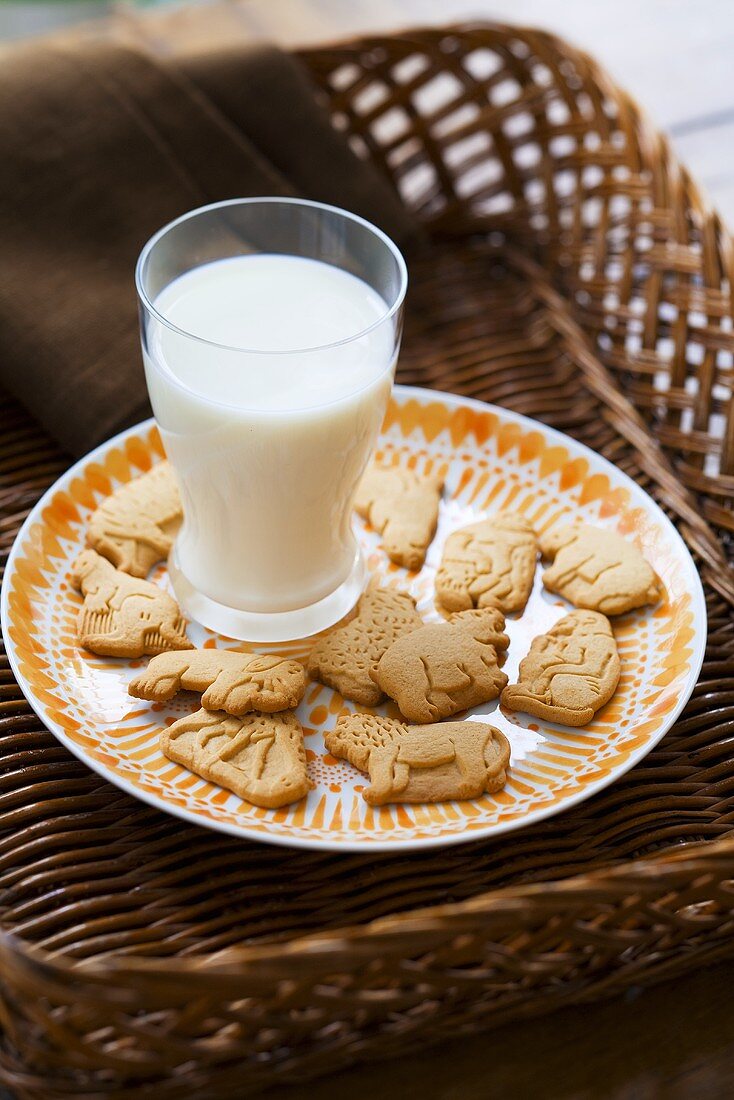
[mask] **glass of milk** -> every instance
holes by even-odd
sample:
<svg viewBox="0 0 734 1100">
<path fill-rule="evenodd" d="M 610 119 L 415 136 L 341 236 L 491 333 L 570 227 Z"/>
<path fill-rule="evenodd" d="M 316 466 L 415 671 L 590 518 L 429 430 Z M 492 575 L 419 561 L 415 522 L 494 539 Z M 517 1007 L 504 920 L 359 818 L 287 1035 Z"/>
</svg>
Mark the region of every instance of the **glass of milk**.
<svg viewBox="0 0 734 1100">
<path fill-rule="evenodd" d="M 175 594 L 188 616 L 229 637 L 266 642 L 305 637 L 337 622 L 354 604 L 365 584 L 365 566 L 352 530 L 352 498 L 376 441 L 391 389 L 400 339 L 407 276 L 404 260 L 394 243 L 376 227 L 348 212 L 318 203 L 284 198 L 257 198 L 224 202 L 194 210 L 161 229 L 142 250 L 136 273 L 145 371 L 152 405 L 168 457 L 176 470 L 185 517 L 168 564 Z"/>
</svg>

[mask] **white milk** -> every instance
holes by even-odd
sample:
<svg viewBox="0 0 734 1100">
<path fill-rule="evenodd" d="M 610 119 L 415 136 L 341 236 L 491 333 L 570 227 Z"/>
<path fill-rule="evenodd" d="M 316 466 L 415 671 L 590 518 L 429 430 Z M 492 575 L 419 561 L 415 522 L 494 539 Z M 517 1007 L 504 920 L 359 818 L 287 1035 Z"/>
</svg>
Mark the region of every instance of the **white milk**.
<svg viewBox="0 0 734 1100">
<path fill-rule="evenodd" d="M 174 464 L 182 490 L 185 520 L 176 547 L 178 566 L 193 587 L 221 604 L 251 612 L 277 612 L 302 608 L 332 593 L 351 572 L 356 550 L 350 524 L 353 493 L 373 447 L 384 414 L 394 371 L 394 331 L 391 319 L 355 340 L 348 339 L 377 322 L 388 311 L 384 300 L 361 279 L 319 261 L 279 255 L 249 255 L 208 263 L 177 278 L 155 300 L 156 310 L 183 333 L 154 321 L 149 328 L 145 365 L 149 391 L 168 456 Z"/>
</svg>

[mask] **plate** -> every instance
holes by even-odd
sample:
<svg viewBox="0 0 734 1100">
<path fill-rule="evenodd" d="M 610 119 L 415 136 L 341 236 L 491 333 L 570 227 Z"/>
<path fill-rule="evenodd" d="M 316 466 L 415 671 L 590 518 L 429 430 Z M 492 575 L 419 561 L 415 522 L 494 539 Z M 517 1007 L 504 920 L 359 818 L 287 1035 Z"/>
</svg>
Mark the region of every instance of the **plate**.
<svg viewBox="0 0 734 1100">
<path fill-rule="evenodd" d="M 523 512 L 539 532 L 574 518 L 614 530 L 638 545 L 665 584 L 664 602 L 613 620 L 623 667 L 618 692 L 586 729 L 570 729 L 500 710 L 496 701 L 466 715 L 495 724 L 511 742 L 511 772 L 503 791 L 467 802 L 370 808 L 360 796 L 365 777 L 326 752 L 322 736 L 341 714 L 356 709 L 329 688 L 311 683 L 300 708 L 310 773 L 317 787 L 297 805 L 275 811 L 255 807 L 166 760 L 158 748 L 159 729 L 198 707 L 197 699 L 185 693 L 166 705 L 142 703 L 127 696 L 126 684 L 143 662 L 98 658 L 77 647 L 74 627 L 81 599 L 70 587 L 70 566 L 84 542 L 87 517 L 108 493 L 163 459 L 162 444 L 153 420 L 123 432 L 74 465 L 38 502 L 20 531 L 8 561 L 2 595 L 2 626 L 13 671 L 38 716 L 77 757 L 129 794 L 188 821 L 238 836 L 279 844 L 340 850 L 416 849 L 494 836 L 545 819 L 593 795 L 633 766 L 663 737 L 692 693 L 702 663 L 706 637 L 706 611 L 700 579 L 684 542 L 654 501 L 621 471 L 576 441 L 515 413 L 457 396 L 399 386 L 394 390 L 378 444 L 378 458 L 445 474 L 446 485 L 437 534 L 422 572 L 410 574 L 387 561 L 376 533 L 355 517 L 355 528 L 366 551 L 370 571 L 385 584 L 411 590 L 425 619 L 440 620 L 432 605 L 433 580 L 447 533 L 503 508 Z M 509 653 L 504 669 L 512 680 L 533 639 L 571 609 L 568 604 L 542 590 L 540 566 L 524 615 L 508 619 Z M 277 646 L 246 646 L 191 623 L 189 634 L 196 645 L 273 651 L 304 660 L 314 639 Z M 151 575 L 162 586 L 169 584 L 164 564 Z"/>
</svg>

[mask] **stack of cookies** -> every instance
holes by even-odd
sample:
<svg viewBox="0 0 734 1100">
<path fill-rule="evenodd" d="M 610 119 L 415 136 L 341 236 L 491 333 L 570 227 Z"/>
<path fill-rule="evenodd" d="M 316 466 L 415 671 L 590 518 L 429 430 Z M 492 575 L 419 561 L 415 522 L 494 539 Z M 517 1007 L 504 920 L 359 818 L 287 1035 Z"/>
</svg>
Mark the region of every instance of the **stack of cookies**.
<svg viewBox="0 0 734 1100">
<path fill-rule="evenodd" d="M 164 703 L 182 689 L 201 693 L 201 708 L 161 733 L 161 749 L 167 757 L 257 805 L 274 808 L 300 800 L 310 789 L 302 729 L 294 711 L 305 693 L 308 674 L 359 706 L 359 711 L 341 716 L 325 738 L 327 749 L 370 777 L 363 797 L 373 805 L 472 798 L 499 790 L 506 780 L 511 750 L 505 735 L 485 722 L 450 719 L 499 697 L 502 706 L 566 725 L 584 727 L 615 692 L 622 669 L 609 617 L 658 601 L 661 593 L 655 573 L 636 547 L 615 533 L 578 523 L 555 527 L 538 537 L 525 516 L 503 512 L 453 532 L 446 540 L 435 580 L 435 606 L 446 621 L 424 623 L 409 593 L 371 586 L 360 600 L 352 618 L 316 642 L 306 666 L 278 656 L 191 647 L 176 601 L 145 578 L 152 565 L 167 556 L 182 516 L 172 472 L 166 462 L 109 497 L 90 520 L 87 548 L 74 564 L 73 581 L 84 597 L 78 627 L 80 644 L 101 656 L 152 657 L 147 669 L 129 683 L 131 696 Z M 372 465 L 362 481 L 355 508 L 381 535 L 386 553 L 399 566 L 419 571 L 437 528 L 443 481 L 401 467 Z M 539 551 L 551 563 L 542 576 L 544 587 L 577 607 L 534 640 L 520 664 L 517 683 L 510 684 L 501 667 L 509 645 L 504 616 L 523 612 L 533 587 Z M 396 718 L 372 711 L 392 699 Z"/>
</svg>

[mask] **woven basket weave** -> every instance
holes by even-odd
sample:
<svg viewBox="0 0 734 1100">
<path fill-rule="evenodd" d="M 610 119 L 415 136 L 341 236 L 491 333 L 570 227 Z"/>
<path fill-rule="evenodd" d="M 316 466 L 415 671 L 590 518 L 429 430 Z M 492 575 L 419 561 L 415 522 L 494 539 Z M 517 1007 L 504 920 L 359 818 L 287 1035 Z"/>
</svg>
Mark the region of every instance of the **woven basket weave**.
<svg viewBox="0 0 734 1100">
<path fill-rule="evenodd" d="M 0 657 L 0 1079 L 20 1097 L 241 1097 L 277 1081 L 301 1081 L 363 1058 L 386 1057 L 454 1035 L 594 998 L 722 957 L 732 951 L 734 648 L 732 555 L 734 466 L 732 366 L 731 240 L 661 136 L 591 59 L 550 35 L 520 28 L 479 24 L 365 40 L 302 54 L 356 149 L 379 164 L 428 228 L 431 244 L 414 264 L 400 380 L 492 400 L 568 432 L 624 468 L 666 508 L 696 556 L 706 587 L 710 635 L 700 684 L 677 725 L 649 757 L 610 789 L 560 817 L 497 842 L 407 856 L 324 855 L 248 844 L 184 825 L 130 799 L 76 762 L 39 724 Z M 0 543 L 5 554 L 30 507 L 68 462 L 20 409 L 6 403 L 0 447 Z"/>
</svg>

